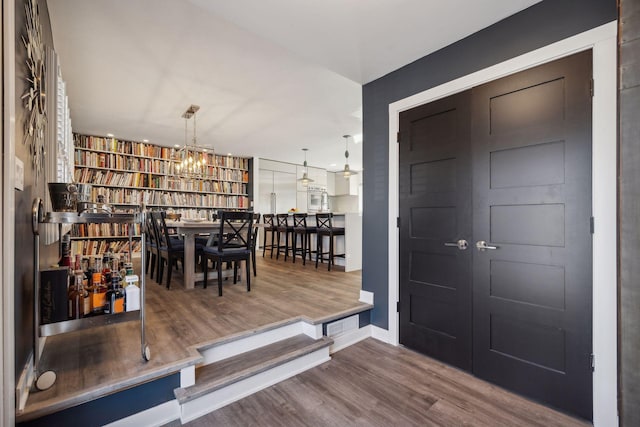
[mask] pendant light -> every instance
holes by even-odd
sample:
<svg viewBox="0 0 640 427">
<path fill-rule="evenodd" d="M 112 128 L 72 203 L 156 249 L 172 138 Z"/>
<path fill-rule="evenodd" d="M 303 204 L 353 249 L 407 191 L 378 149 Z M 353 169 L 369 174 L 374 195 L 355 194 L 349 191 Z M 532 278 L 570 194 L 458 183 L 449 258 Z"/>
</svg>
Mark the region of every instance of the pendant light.
<svg viewBox="0 0 640 427">
<path fill-rule="evenodd" d="M 345 179 L 349 179 L 352 176 L 357 174 L 357 172 L 350 169 L 348 162 L 349 155 L 348 146 L 348 139 L 352 136 L 348 135 L 343 135 L 343 138 L 345 138 L 345 165 L 343 171 L 342 169 L 342 173 Z"/>
<path fill-rule="evenodd" d="M 308 177 L 308 170 L 307 163 L 306 154 L 308 150 L 307 148 L 301 148 L 304 153 L 304 162 L 303 164 L 304 170 L 302 178 L 299 178 L 297 181 L 301 183 L 304 187 L 308 186 L 309 183 L 314 182 L 314 180 Z"/>
<path fill-rule="evenodd" d="M 200 107 L 196 105 L 191 105 L 182 116 L 185 120 L 185 140 L 184 147 L 177 152 L 177 162 L 175 166 L 175 174 L 177 178 L 186 181 L 190 181 L 196 179 L 203 179 L 212 178 L 211 173 L 211 168 L 208 167 L 208 158 L 210 155 L 207 149 L 198 147 L 197 145 L 196 124 L 196 114 Z M 192 143 L 189 145 L 187 132 L 189 119 L 193 119 L 193 136 Z"/>
</svg>

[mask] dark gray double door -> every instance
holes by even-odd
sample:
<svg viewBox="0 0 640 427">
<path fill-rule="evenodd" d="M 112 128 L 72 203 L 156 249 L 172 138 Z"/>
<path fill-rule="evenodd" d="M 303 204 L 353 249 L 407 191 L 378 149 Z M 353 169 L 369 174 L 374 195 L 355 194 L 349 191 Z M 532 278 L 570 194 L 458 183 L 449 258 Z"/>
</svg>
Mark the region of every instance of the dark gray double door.
<svg viewBox="0 0 640 427">
<path fill-rule="evenodd" d="M 400 343 L 469 372 L 497 384 L 588 419 L 592 418 L 591 339 L 592 330 L 591 219 L 591 52 L 586 52 L 518 73 L 400 114 Z"/>
</svg>

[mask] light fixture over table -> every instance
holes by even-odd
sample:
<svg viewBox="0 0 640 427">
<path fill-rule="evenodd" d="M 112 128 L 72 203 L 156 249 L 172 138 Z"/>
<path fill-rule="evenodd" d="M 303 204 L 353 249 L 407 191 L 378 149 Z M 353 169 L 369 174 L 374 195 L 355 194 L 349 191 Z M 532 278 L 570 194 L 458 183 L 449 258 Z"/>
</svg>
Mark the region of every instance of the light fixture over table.
<svg viewBox="0 0 640 427">
<path fill-rule="evenodd" d="M 352 176 L 357 174 L 357 172 L 350 169 L 348 162 L 349 155 L 348 146 L 348 139 L 352 136 L 348 135 L 343 135 L 343 138 L 345 138 L 345 165 L 343 171 L 342 169 L 342 173 L 345 179 L 349 179 Z"/>
<path fill-rule="evenodd" d="M 308 177 L 308 170 L 307 165 L 306 152 L 309 150 L 306 148 L 301 148 L 304 153 L 304 164 L 303 162 L 304 169 L 303 176 L 296 181 L 299 181 L 305 188 L 309 183 L 314 182 L 314 180 Z"/>
<path fill-rule="evenodd" d="M 208 161 L 209 156 L 213 156 L 213 150 L 210 154 L 208 149 L 197 147 L 196 120 L 196 114 L 200 107 L 196 105 L 191 105 L 182 116 L 185 120 L 185 142 L 183 147 L 177 151 L 175 169 L 174 174 L 176 178 L 189 181 L 190 180 L 212 178 L 213 172 L 213 164 L 209 166 Z M 193 136 L 191 145 L 188 141 L 188 123 L 189 119 L 193 119 Z"/>
</svg>

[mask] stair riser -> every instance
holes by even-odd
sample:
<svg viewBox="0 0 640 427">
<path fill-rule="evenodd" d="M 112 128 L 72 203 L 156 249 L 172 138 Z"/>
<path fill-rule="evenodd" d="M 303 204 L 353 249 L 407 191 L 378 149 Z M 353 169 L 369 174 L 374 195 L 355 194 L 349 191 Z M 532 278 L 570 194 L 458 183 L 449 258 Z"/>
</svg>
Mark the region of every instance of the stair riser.
<svg viewBox="0 0 640 427">
<path fill-rule="evenodd" d="M 210 348 L 200 351 L 203 357 L 202 365 L 206 365 L 239 355 L 282 340 L 304 333 L 306 328 L 303 327 L 303 322 L 297 322 L 279 328 L 255 334 L 236 340 L 225 343 L 218 344 Z"/>
<path fill-rule="evenodd" d="M 186 423 L 252 394 L 330 360 L 329 348 L 325 347 L 296 359 L 227 386 L 185 403 L 181 407 L 181 423 Z"/>
</svg>

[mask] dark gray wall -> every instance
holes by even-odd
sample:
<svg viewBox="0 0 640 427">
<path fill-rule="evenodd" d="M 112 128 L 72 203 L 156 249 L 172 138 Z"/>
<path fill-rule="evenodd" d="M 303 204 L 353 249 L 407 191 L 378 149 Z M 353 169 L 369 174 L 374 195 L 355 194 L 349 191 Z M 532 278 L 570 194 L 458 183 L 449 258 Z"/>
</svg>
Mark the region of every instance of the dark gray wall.
<svg viewBox="0 0 640 427">
<path fill-rule="evenodd" d="M 363 252 L 363 289 L 375 293 L 375 306 L 371 318 L 372 324 L 388 329 L 388 240 L 387 236 L 388 206 L 388 104 L 511 58 L 617 19 L 616 0 L 546 0 L 527 9 L 368 84 L 363 87 L 363 132 L 365 143 L 363 147 L 364 177 Z"/>
<path fill-rule="evenodd" d="M 16 31 L 15 48 L 16 59 L 15 63 L 16 79 L 16 141 L 15 148 L 16 156 L 22 160 L 25 171 L 23 191 L 15 190 L 15 289 L 15 359 L 16 381 L 31 353 L 33 337 L 33 236 L 31 222 L 31 208 L 34 197 L 44 198 L 44 179 L 42 175 L 37 179 L 31 165 L 31 158 L 27 144 L 23 144 L 24 128 L 27 111 L 21 98 L 28 87 L 27 82 L 26 50 L 21 38 L 26 34 L 25 25 L 25 5 L 28 0 L 15 0 L 15 27 Z M 38 0 L 43 39 L 46 46 L 53 47 L 53 41 L 47 5 L 45 0 Z M 57 258 L 57 246 L 56 244 L 41 248 L 41 265 L 48 265 L 52 260 Z"/>
<path fill-rule="evenodd" d="M 620 0 L 620 33 L 619 42 L 620 79 L 619 88 L 619 151 L 620 155 L 619 174 L 619 206 L 620 300 L 620 332 L 619 373 L 621 426 L 640 426 L 640 263 L 640 167 L 640 80 L 640 0 Z"/>
</svg>

